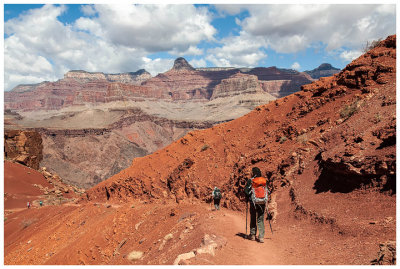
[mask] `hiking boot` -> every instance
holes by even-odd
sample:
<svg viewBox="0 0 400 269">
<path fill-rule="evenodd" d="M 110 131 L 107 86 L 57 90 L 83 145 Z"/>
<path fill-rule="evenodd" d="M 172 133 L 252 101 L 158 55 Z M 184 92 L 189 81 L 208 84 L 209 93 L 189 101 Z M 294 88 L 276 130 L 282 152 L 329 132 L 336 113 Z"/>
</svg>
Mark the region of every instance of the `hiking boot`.
<svg viewBox="0 0 400 269">
<path fill-rule="evenodd" d="M 264 243 L 264 238 L 258 238 L 258 242 L 260 243 Z"/>
<path fill-rule="evenodd" d="M 256 239 L 255 235 L 248 235 L 247 238 L 248 240 L 255 241 Z"/>
</svg>

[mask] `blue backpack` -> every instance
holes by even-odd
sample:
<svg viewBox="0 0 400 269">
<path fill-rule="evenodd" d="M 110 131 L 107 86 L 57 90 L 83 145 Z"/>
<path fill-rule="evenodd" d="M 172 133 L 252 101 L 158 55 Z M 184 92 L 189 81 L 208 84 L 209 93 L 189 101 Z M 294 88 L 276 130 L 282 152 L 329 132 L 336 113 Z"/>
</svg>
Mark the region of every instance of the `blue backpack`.
<svg viewBox="0 0 400 269">
<path fill-rule="evenodd" d="M 222 195 L 219 189 L 217 187 L 214 191 L 214 199 L 217 199 L 218 200 L 222 198 Z"/>
</svg>

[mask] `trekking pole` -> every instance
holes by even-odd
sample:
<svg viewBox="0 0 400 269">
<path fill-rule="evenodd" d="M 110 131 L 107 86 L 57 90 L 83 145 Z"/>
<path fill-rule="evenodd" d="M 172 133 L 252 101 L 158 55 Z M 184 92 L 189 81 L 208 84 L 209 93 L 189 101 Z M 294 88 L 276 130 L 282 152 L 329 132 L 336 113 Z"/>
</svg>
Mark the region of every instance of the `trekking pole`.
<svg viewBox="0 0 400 269">
<path fill-rule="evenodd" d="M 247 234 L 247 222 L 248 208 L 248 201 L 246 198 L 246 236 Z"/>
<path fill-rule="evenodd" d="M 268 204 L 266 204 L 267 215 L 268 217 L 269 224 L 271 231 L 272 235 L 273 233 L 273 232 L 271 224 L 269 217 Z"/>
</svg>

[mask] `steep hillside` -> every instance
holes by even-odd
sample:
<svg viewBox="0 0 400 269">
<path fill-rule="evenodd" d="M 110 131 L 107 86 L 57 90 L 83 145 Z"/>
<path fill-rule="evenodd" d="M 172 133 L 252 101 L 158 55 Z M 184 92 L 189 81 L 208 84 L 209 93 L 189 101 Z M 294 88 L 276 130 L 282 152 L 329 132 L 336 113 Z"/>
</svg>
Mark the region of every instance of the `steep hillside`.
<svg viewBox="0 0 400 269">
<path fill-rule="evenodd" d="M 227 68 L 198 70 L 194 68 L 183 58 L 177 58 L 172 69 L 153 78 L 144 69 L 133 73 L 109 74 L 98 72 L 93 73 L 80 70 L 67 71 L 63 79 L 53 82 L 45 82 L 34 85 L 20 85 L 11 91 L 5 93 L 5 129 L 36 130 L 42 135 L 44 153 L 41 165 L 59 174 L 69 183 L 77 184 L 82 187 L 89 188 L 128 167 L 132 159 L 144 156 L 168 145 L 192 130 L 208 128 L 215 124 L 237 118 L 247 113 L 259 105 L 275 100 L 276 96 L 289 94 L 288 87 L 293 91 L 298 91 L 301 85 L 310 82 L 311 78 L 292 70 L 280 70 L 276 68 L 264 68 L 248 69 Z"/>
<path fill-rule="evenodd" d="M 359 177 L 348 181 L 355 184 L 352 189 L 373 183 L 383 189 L 395 190 L 391 185 L 395 159 L 395 37 L 390 37 L 378 47 L 351 63 L 339 74 L 304 86 L 302 91 L 257 108 L 252 112 L 234 121 L 218 125 L 206 130 L 192 132 L 165 148 L 147 157 L 135 159 L 132 166 L 92 189 L 89 193 L 90 199 L 129 199 L 145 195 L 149 198 L 162 198 L 166 192 L 171 199 L 179 201 L 190 197 L 204 199 L 211 186 L 218 185 L 231 196 L 226 200 L 230 207 L 236 208 L 244 179 L 248 174 L 248 168 L 254 165 L 260 166 L 265 173 L 271 173 L 275 188 L 291 182 L 285 173 L 296 164 L 317 161 L 316 166 L 320 171 L 340 171 L 345 175 Z M 387 184 L 379 178 L 382 176 L 388 177 Z"/>
<path fill-rule="evenodd" d="M 390 36 L 376 47 L 351 63 L 337 75 L 303 86 L 301 91 L 261 106 L 243 117 L 202 130 L 193 131 L 166 147 L 148 156 L 134 159 L 131 166 L 92 188 L 75 204 L 42 208 L 34 212 L 13 213 L 5 223 L 5 264 L 251 264 L 326 264 L 335 265 L 396 264 L 396 83 L 396 36 Z M 260 167 L 263 175 L 267 175 L 272 193 L 269 208 L 272 231 L 266 222 L 266 244 L 261 244 L 243 239 L 246 228 L 243 189 L 253 166 Z M 209 200 L 213 186 L 221 187 L 223 198 L 221 211 L 211 211 L 204 202 Z M 25 229 L 17 227 L 21 220 L 38 216 L 44 220 Z"/>
</svg>

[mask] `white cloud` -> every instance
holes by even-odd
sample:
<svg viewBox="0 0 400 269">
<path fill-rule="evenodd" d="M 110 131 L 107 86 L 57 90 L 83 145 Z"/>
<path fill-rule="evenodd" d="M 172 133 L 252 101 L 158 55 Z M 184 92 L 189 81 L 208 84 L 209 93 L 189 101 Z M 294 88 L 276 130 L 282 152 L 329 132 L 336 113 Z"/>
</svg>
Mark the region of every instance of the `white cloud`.
<svg viewBox="0 0 400 269">
<path fill-rule="evenodd" d="M 226 67 L 230 66 L 237 67 L 251 67 L 257 65 L 260 60 L 266 58 L 267 56 L 265 52 L 260 49 L 265 45 L 262 39 L 255 37 L 248 36 L 246 33 L 242 32 L 239 36 L 233 36 L 225 38 L 221 40 L 222 46 L 210 49 L 207 50 L 207 54 L 206 59 L 211 62 L 216 66 L 222 66 Z"/>
<path fill-rule="evenodd" d="M 146 69 L 152 76 L 156 76 L 157 74 L 162 73 L 167 71 L 173 67 L 174 61 L 173 59 L 165 59 L 157 58 L 153 60 L 147 57 L 143 57 L 142 59 L 144 63 L 144 69 Z"/>
<path fill-rule="evenodd" d="M 84 15 L 91 16 L 95 15 L 97 13 L 93 5 L 82 5 L 81 7 L 81 11 L 82 11 Z"/>
<path fill-rule="evenodd" d="M 300 65 L 298 62 L 294 62 L 291 67 L 291 68 L 295 70 L 299 70 L 301 66 Z"/>
<path fill-rule="evenodd" d="M 196 46 L 201 40 L 213 40 L 216 30 L 211 24 L 211 15 L 206 8 L 197 8 L 192 5 L 96 5 L 95 8 L 98 14 L 98 18 L 91 19 L 98 23 L 103 30 L 105 36 L 112 44 L 130 47 L 141 48 L 149 52 L 168 51 L 176 50 L 182 52 L 187 50 L 192 46 Z"/>
<path fill-rule="evenodd" d="M 173 50 L 169 52 L 172 55 L 202 55 L 204 53 L 203 49 L 199 49 L 199 48 L 195 46 L 191 46 L 185 51 L 178 51 L 177 49 L 173 49 Z"/>
<path fill-rule="evenodd" d="M 363 52 L 359 50 L 354 50 L 348 51 L 346 50 L 340 53 L 340 58 L 341 58 L 346 61 L 349 62 L 359 57 Z"/>
<path fill-rule="evenodd" d="M 235 4 L 217 4 L 215 6 L 220 15 L 224 16 L 227 15 L 235 15 L 240 13 L 247 8 L 247 5 Z"/>
<path fill-rule="evenodd" d="M 240 23 L 244 31 L 251 35 L 264 38 L 271 48 L 278 52 L 287 53 L 294 53 L 305 49 L 315 43 L 321 42 L 326 45 L 327 50 L 334 50 L 344 46 L 354 49 L 358 48 L 368 40 L 382 38 L 395 33 L 395 5 L 390 5 L 249 5 L 248 9 L 250 16 L 242 20 Z"/>
<path fill-rule="evenodd" d="M 190 61 L 189 60 L 190 65 L 191 65 L 196 68 L 205 67 L 207 66 L 207 64 L 205 60 L 203 59 L 194 59 Z"/>
<path fill-rule="evenodd" d="M 149 52 L 156 51 L 168 51 L 172 54 L 202 55 L 204 50 L 198 48 L 197 44 L 203 40 L 213 40 L 216 29 L 210 24 L 211 16 L 205 8 L 197 8 L 191 5 L 104 5 L 82 6 L 81 11 L 88 15 L 99 15 L 93 18 L 81 17 L 70 25 L 65 25 L 57 19 L 67 10 L 66 6 L 46 5 L 40 8 L 30 10 L 16 18 L 6 21 L 4 27 L 7 37 L 4 41 L 5 77 L 5 89 L 9 90 L 18 84 L 39 82 L 45 80 L 55 80 L 62 77 L 70 69 L 81 69 L 91 72 L 99 71 L 110 73 L 129 72 L 144 68 L 154 75 L 172 68 L 173 59 L 158 59 L 145 61 Z"/>
</svg>

